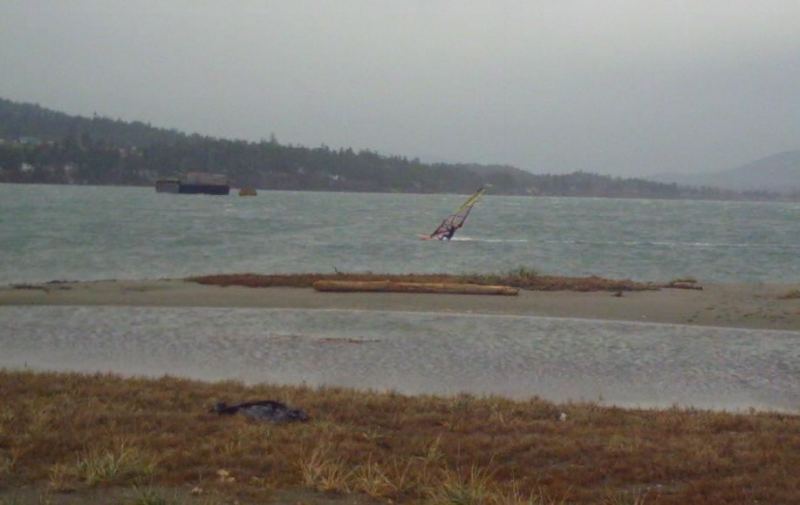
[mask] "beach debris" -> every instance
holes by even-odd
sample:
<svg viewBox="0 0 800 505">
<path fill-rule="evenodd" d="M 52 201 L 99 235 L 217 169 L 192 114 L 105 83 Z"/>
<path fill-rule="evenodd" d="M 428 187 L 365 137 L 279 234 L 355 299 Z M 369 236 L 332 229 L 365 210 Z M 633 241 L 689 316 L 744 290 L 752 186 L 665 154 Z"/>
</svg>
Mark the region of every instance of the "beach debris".
<svg viewBox="0 0 800 505">
<path fill-rule="evenodd" d="M 271 400 L 247 402 L 231 405 L 221 402 L 215 404 L 211 411 L 221 415 L 231 415 L 240 413 L 251 419 L 279 423 L 283 423 L 304 421 L 308 421 L 309 417 L 303 410 L 290 408 L 285 404 Z"/>
<path fill-rule="evenodd" d="M 466 283 L 453 283 L 397 282 L 390 280 L 366 281 L 357 281 L 319 280 L 313 283 L 313 288 L 318 291 L 329 292 L 388 292 L 411 293 L 457 294 L 474 295 L 490 295 L 515 296 L 519 294 L 519 289 L 508 286 L 496 285 L 482 285 Z"/>
<path fill-rule="evenodd" d="M 667 288 L 680 289 L 699 290 L 703 290 L 703 287 L 701 285 L 697 284 L 697 280 L 690 278 L 684 279 L 674 279 L 661 287 Z"/>
</svg>

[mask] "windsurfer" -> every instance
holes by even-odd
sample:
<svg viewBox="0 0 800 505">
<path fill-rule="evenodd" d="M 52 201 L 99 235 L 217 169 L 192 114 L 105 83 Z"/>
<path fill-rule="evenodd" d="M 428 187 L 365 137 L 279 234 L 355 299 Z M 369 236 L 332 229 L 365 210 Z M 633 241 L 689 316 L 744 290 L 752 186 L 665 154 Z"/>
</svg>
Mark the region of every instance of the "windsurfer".
<svg viewBox="0 0 800 505">
<path fill-rule="evenodd" d="M 453 214 L 449 216 L 428 236 L 423 235 L 419 238 L 426 239 L 451 240 L 457 230 L 463 226 L 472 208 L 485 191 L 485 188 L 480 188 Z"/>
<path fill-rule="evenodd" d="M 442 234 L 440 234 L 439 239 L 442 240 L 451 240 L 453 236 L 459 227 L 454 224 L 449 224 Z"/>
</svg>

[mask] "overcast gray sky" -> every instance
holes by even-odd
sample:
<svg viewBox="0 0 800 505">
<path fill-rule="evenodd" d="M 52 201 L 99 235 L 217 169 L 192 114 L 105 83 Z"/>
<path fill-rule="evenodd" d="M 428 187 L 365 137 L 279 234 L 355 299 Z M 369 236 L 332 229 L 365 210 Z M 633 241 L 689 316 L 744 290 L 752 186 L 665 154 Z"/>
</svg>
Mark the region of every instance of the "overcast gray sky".
<svg viewBox="0 0 800 505">
<path fill-rule="evenodd" d="M 620 175 L 722 170 L 781 150 L 800 149 L 800 1 L 678 0 L 585 1 L 571 0 L 486 1 L 480 2 L 433 0 L 229 1 L 1 0 L 0 5 L 0 96 L 74 113 L 104 115 L 219 136 L 258 140 L 274 132 L 280 141 L 311 146 L 352 146 L 431 160 L 509 163 L 536 172 L 589 171 Z"/>
</svg>

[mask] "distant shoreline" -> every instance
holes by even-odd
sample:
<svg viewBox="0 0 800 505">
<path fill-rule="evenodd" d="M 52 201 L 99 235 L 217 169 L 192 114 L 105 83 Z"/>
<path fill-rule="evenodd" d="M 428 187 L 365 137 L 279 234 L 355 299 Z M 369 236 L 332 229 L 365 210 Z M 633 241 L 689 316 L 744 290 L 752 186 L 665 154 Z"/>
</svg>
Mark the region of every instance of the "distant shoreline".
<svg viewBox="0 0 800 505">
<path fill-rule="evenodd" d="M 795 203 L 800 202 L 800 197 L 788 196 L 777 196 L 773 194 L 768 197 L 732 197 L 718 198 L 703 196 L 694 197 L 690 196 L 655 196 L 631 195 L 559 194 L 528 194 L 493 192 L 487 196 L 500 196 L 530 198 L 590 198 L 636 200 L 704 201 L 719 202 L 756 202 L 779 203 Z M 339 193 L 366 194 L 385 194 L 424 195 L 461 195 L 470 194 L 472 190 L 454 191 L 433 191 L 429 192 L 409 191 L 402 191 L 367 189 L 363 190 L 355 189 L 287 188 L 273 188 L 253 187 L 259 192 L 279 191 L 284 192 Z M 151 188 L 154 192 L 154 183 L 140 184 L 121 184 L 113 183 L 109 184 L 95 183 L 90 184 L 58 182 L 10 181 L 0 181 L 0 185 L 6 184 L 11 185 L 62 186 L 87 187 Z M 240 189 L 236 184 L 230 187 Z M 233 192 L 229 196 L 236 196 Z"/>
<path fill-rule="evenodd" d="M 267 287 L 205 285 L 183 279 L 161 279 L 163 280 L 62 282 L 39 284 L 20 284 L 0 287 L 0 307 L 6 305 L 140 306 L 155 307 L 241 307 L 260 308 L 366 310 L 485 314 L 590 319 L 757 329 L 800 331 L 800 284 L 704 284 L 702 290 L 683 289 L 607 290 L 596 291 L 542 290 L 522 290 L 518 296 L 508 297 L 469 295 L 387 293 L 322 293 L 307 287 L 289 287 L 285 284 Z"/>
</svg>

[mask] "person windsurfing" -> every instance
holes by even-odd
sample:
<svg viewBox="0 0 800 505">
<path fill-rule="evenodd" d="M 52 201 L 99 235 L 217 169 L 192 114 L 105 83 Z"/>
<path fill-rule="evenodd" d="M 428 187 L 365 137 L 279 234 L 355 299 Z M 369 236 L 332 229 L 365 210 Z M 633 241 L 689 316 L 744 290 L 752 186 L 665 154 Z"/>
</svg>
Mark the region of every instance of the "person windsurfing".
<svg viewBox="0 0 800 505">
<path fill-rule="evenodd" d="M 420 236 L 423 239 L 451 240 L 457 230 L 463 226 L 472 208 L 483 194 L 486 189 L 480 188 L 461 205 L 454 214 L 452 214 L 443 220 L 441 224 L 428 236 Z"/>
<path fill-rule="evenodd" d="M 457 230 L 462 225 L 457 225 L 450 220 L 446 219 L 439 228 L 428 237 L 432 239 L 445 240 L 451 240 Z"/>
</svg>

